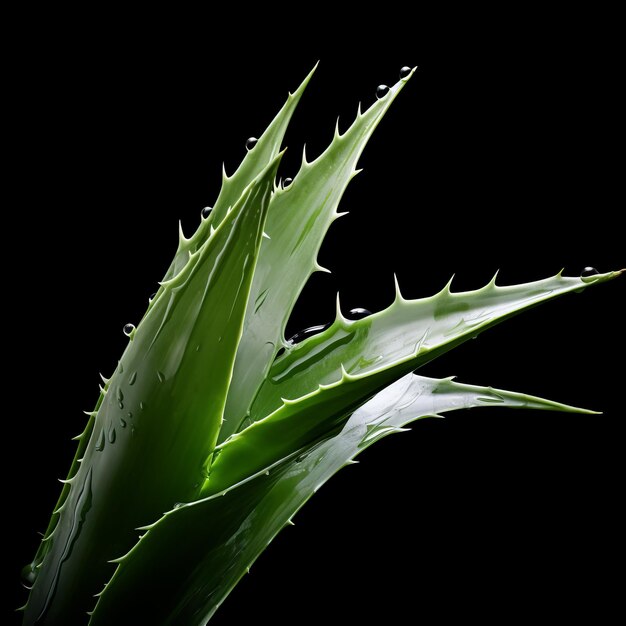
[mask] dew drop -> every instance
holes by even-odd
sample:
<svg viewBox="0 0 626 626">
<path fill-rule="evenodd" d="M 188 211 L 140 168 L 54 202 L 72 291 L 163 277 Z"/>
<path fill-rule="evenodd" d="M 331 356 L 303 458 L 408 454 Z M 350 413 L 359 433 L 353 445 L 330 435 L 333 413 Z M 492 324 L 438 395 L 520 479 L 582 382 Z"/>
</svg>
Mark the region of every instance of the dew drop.
<svg viewBox="0 0 626 626">
<path fill-rule="evenodd" d="M 400 70 L 400 78 L 403 79 L 407 77 L 411 72 L 411 68 L 408 66 L 403 66 Z"/>
<path fill-rule="evenodd" d="M 361 319 L 371 315 L 371 311 L 367 310 L 368 309 L 362 308 L 357 307 L 350 310 L 349 313 L 350 319 L 355 320 Z"/>
<path fill-rule="evenodd" d="M 255 146 L 259 140 L 255 137 L 249 137 L 246 141 L 246 148 L 248 151 L 252 150 Z"/>
<path fill-rule="evenodd" d="M 157 377 L 160 383 L 163 383 L 165 380 L 165 376 L 161 371 L 157 371 Z"/>
<path fill-rule="evenodd" d="M 149 297 L 149 303 L 151 303 L 153 301 L 157 294 L 157 292 L 153 292 Z"/>
<path fill-rule="evenodd" d="M 203 208 L 201 212 L 201 216 L 203 219 L 207 219 L 213 210 L 212 207 L 207 206 Z"/>
<path fill-rule="evenodd" d="M 184 503 L 178 502 L 174 504 L 173 509 L 178 509 L 182 507 Z"/>
<path fill-rule="evenodd" d="M 131 373 L 130 378 L 129 376 L 128 384 L 131 386 L 135 383 L 137 375 L 137 374 L 136 370 L 135 372 Z"/>
<path fill-rule="evenodd" d="M 37 571 L 32 563 L 28 563 L 21 571 L 21 581 L 23 586 L 27 589 L 31 589 L 36 580 L 37 576 Z"/>
<path fill-rule="evenodd" d="M 119 373 L 121 373 L 125 370 L 123 370 L 123 366 L 121 362 L 122 361 L 118 361 L 118 369 Z"/>
<path fill-rule="evenodd" d="M 127 323 L 128 324 L 124 325 L 123 330 L 124 334 L 129 337 L 132 335 L 135 330 L 135 326 L 133 324 Z"/>
<path fill-rule="evenodd" d="M 295 344 L 300 342 L 327 329 L 331 324 L 323 324 L 321 325 L 311 326 L 296 333 L 288 340 L 290 343 Z"/>
<path fill-rule="evenodd" d="M 118 386 L 117 391 L 117 397 L 118 401 L 123 401 L 124 397 L 122 390 Z"/>
<path fill-rule="evenodd" d="M 283 184 L 283 188 L 288 187 L 293 181 L 293 179 L 289 177 L 288 177 L 284 179 Z"/>
<path fill-rule="evenodd" d="M 201 344 L 198 344 L 195 349 L 196 352 L 199 352 L 201 349 Z"/>
<path fill-rule="evenodd" d="M 377 87 L 376 91 L 376 95 L 377 99 L 381 99 L 386 96 L 389 91 L 389 87 L 386 85 L 382 84 Z"/>
<path fill-rule="evenodd" d="M 144 402 L 140 402 L 139 406 L 141 411 L 143 411 L 145 407 Z"/>
<path fill-rule="evenodd" d="M 111 427 L 108 434 L 108 439 L 111 444 L 113 444 L 115 442 L 116 438 L 116 432 L 115 427 L 111 426 Z"/>
<path fill-rule="evenodd" d="M 95 447 L 96 451 L 101 451 L 104 449 L 105 445 L 105 435 L 104 430 L 101 430 Z"/>
<path fill-rule="evenodd" d="M 131 427 L 131 436 L 134 436 L 136 431 L 135 427 L 133 424 Z"/>
<path fill-rule="evenodd" d="M 595 275 L 600 273 L 598 271 L 596 268 L 590 266 L 586 266 L 581 272 L 581 276 L 584 277 Z"/>
<path fill-rule="evenodd" d="M 125 408 L 124 407 L 124 405 L 122 401 L 118 401 L 118 407 L 121 409 Z"/>
<path fill-rule="evenodd" d="M 127 415 L 128 418 L 131 419 L 133 418 L 133 414 L 132 412 L 128 412 Z"/>
<path fill-rule="evenodd" d="M 596 268 L 589 266 L 583 268 L 580 275 L 581 279 L 585 282 L 589 282 L 589 281 L 594 279 L 595 276 L 599 274 L 598 270 Z"/>
<path fill-rule="evenodd" d="M 119 418 L 119 421 L 122 428 L 126 428 L 127 424 L 126 420 L 122 418 Z"/>
</svg>

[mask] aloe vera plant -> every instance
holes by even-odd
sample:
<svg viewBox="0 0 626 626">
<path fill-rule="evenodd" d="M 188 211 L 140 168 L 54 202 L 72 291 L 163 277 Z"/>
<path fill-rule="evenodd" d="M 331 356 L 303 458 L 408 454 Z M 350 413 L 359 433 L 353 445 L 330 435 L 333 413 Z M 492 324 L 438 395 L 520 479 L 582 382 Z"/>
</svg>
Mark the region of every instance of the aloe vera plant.
<svg viewBox="0 0 626 626">
<path fill-rule="evenodd" d="M 189 239 L 180 231 L 178 250 L 141 323 L 125 328 L 130 340 L 115 372 L 106 382 L 78 442 L 78 450 L 40 548 L 23 575 L 32 586 L 25 608 L 24 624 L 110 624 L 114 623 L 205 624 L 257 557 L 315 491 L 363 450 L 386 435 L 401 432 L 410 421 L 476 405 L 587 412 L 533 396 L 414 375 L 412 371 L 507 318 L 561 295 L 614 279 L 620 272 L 569 277 L 560 274 L 543 280 L 512 286 L 497 286 L 495 278 L 479 290 L 455 293 L 449 284 L 431 298 L 405 300 L 397 283 L 395 300 L 387 309 L 355 320 L 344 316 L 338 299 L 335 320 L 328 328 L 299 342 L 286 341 L 284 334 L 290 313 L 311 273 L 323 270 L 316 257 L 328 228 L 337 218 L 340 199 L 357 170 L 359 156 L 377 125 L 415 70 L 404 69 L 400 81 L 390 88 L 379 88 L 379 99 L 340 134 L 338 127 L 331 145 L 311 163 L 305 157 L 291 184 L 276 183 L 283 134 L 311 76 L 293 93 L 259 140 L 250 142 L 246 157 L 232 177 L 225 175 L 214 209 L 203 212 L 200 226 Z"/>
</svg>

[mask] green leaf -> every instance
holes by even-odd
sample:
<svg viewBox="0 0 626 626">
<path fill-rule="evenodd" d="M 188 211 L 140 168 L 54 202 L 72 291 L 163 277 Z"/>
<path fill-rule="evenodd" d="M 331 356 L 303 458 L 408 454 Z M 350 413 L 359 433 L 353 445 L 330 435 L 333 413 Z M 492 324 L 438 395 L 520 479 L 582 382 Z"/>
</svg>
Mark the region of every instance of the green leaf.
<svg viewBox="0 0 626 626">
<path fill-rule="evenodd" d="M 118 623 L 151 623 L 192 626 L 205 624 L 260 554 L 310 497 L 333 475 L 362 451 L 384 436 L 401 431 L 410 421 L 463 408 L 501 406 L 579 412 L 587 411 L 530 396 L 489 388 L 459 384 L 450 379 L 438 380 L 409 375 L 391 385 L 354 413 L 338 434 L 297 456 L 292 455 L 271 468 L 224 492 L 171 511 L 149 529 L 120 565 L 100 598 L 89 625 L 102 626 Z"/>
<path fill-rule="evenodd" d="M 190 239 L 185 238 L 181 228 L 179 235 L 179 246 L 171 265 L 167 272 L 164 280 L 168 280 L 174 277 L 186 265 L 189 252 L 193 253 L 199 249 L 210 235 L 211 228 L 217 228 L 227 214 L 228 210 L 235 205 L 246 188 L 268 165 L 274 161 L 279 152 L 287 127 L 304 91 L 317 67 L 317 64 L 293 94 L 289 93 L 287 100 L 279 112 L 259 139 L 254 148 L 247 153 L 236 172 L 229 177 L 223 169 L 221 190 L 212 211 L 207 219 L 203 219 L 200 225 Z"/>
<path fill-rule="evenodd" d="M 364 147 L 395 98 L 412 75 L 413 71 L 390 89 L 385 97 L 376 101 L 364 114 L 359 111 L 352 125 L 342 134 L 336 129 L 334 139 L 327 149 L 309 164 L 304 156 L 301 168 L 288 187 L 277 189 L 270 203 L 266 231 L 270 238 L 263 241 L 245 320 L 243 339 L 239 345 L 231 389 L 228 398 L 223 429 L 220 434 L 220 442 L 237 431 L 242 421 L 248 417 L 251 404 L 263 381 L 278 350 L 285 345 L 284 332 L 289 316 L 298 297 L 310 276 L 316 271 L 324 271 L 317 262 L 317 254 L 329 227 L 342 214 L 337 212 L 338 205 L 350 181 L 357 173 L 357 164 Z"/>
<path fill-rule="evenodd" d="M 61 509 L 58 524 L 47 540 L 47 553 L 40 568 L 26 608 L 26 624 L 46 619 L 47 623 L 73 623 L 83 621 L 85 612 L 93 606 L 93 594 L 100 590 L 111 574 L 112 566 L 106 562 L 129 549 L 136 540 L 135 528 L 157 519 L 177 501 L 195 498 L 206 474 L 205 463 L 216 442 L 233 367 L 270 196 L 280 158 L 278 157 L 250 184 L 230 213 L 175 277 L 167 283 L 135 332 L 109 384 L 77 474 L 70 481 L 71 488 Z"/>
<path fill-rule="evenodd" d="M 505 287 L 496 286 L 495 279 L 481 289 L 468 292 L 452 293 L 449 284 L 439 293 L 431 297 L 412 301 L 404 301 L 398 289 L 395 301 L 385 310 L 357 321 L 345 320 L 339 310 L 335 323 L 324 332 L 292 347 L 284 356 L 275 362 L 252 408 L 252 416 L 262 418 L 222 443 L 203 489 L 203 495 L 214 493 L 242 480 L 297 449 L 308 445 L 342 425 L 352 411 L 375 393 L 405 374 L 515 314 L 561 295 L 612 279 L 621 272 L 610 272 L 588 278 L 556 276 L 535 282 Z"/>
</svg>

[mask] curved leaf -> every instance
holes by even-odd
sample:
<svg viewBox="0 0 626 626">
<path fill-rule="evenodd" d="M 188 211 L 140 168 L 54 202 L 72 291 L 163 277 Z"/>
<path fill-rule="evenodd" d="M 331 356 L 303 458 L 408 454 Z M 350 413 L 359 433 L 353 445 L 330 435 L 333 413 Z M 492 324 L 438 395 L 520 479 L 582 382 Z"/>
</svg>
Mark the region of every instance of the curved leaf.
<svg viewBox="0 0 626 626">
<path fill-rule="evenodd" d="M 329 227 L 341 214 L 337 212 L 338 205 L 349 183 L 357 173 L 357 163 L 366 144 L 394 100 L 413 73 L 413 71 L 392 87 L 384 98 L 378 100 L 364 113 L 358 112 L 356 119 L 345 133 L 340 134 L 337 126 L 333 141 L 321 155 L 309 164 L 304 157 L 301 168 L 288 187 L 277 189 L 270 203 L 266 227 L 270 239 L 264 240 L 259 257 L 244 325 L 244 334 L 238 349 L 231 392 L 228 397 L 223 428 L 220 434 L 220 442 L 237 431 L 250 412 L 250 405 L 264 380 L 278 350 L 285 345 L 283 334 L 289 316 L 298 297 L 311 274 L 322 269 L 317 262 L 317 255 Z"/>
<path fill-rule="evenodd" d="M 195 503 L 184 505 L 166 515 L 148 530 L 128 556 L 122 560 L 111 581 L 99 599 L 90 626 L 103 626 L 116 623 L 157 623 L 169 626 L 198 626 L 208 621 L 238 581 L 281 529 L 290 523 L 292 517 L 325 482 L 363 450 L 384 436 L 401 431 L 411 421 L 449 411 L 480 406 L 500 406 L 581 412 L 585 411 L 534 397 L 490 388 L 459 384 L 449 379 L 439 380 L 408 375 L 387 388 L 353 414 L 340 433 L 297 456 L 291 456 L 275 466 L 226 491 Z"/>
<path fill-rule="evenodd" d="M 163 280 L 170 280 L 186 265 L 189 253 L 195 253 L 210 236 L 211 228 L 217 228 L 226 216 L 229 209 L 234 206 L 248 185 L 277 157 L 287 127 L 304 91 L 316 69 L 317 64 L 293 94 L 289 93 L 287 100 L 279 112 L 259 139 L 254 148 L 247 153 L 236 172 L 229 177 L 223 170 L 221 190 L 212 211 L 207 219 L 203 219 L 200 225 L 190 239 L 185 238 L 181 230 L 179 234 L 179 246 L 174 258 Z"/>
<path fill-rule="evenodd" d="M 266 416 L 223 442 L 202 491 L 203 495 L 214 493 L 242 480 L 300 447 L 309 445 L 341 425 L 351 412 L 375 393 L 403 375 L 515 314 L 561 295 L 612 279 L 621 272 L 611 272 L 589 278 L 555 276 L 551 278 L 519 285 L 502 287 L 496 285 L 494 280 L 480 290 L 452 294 L 448 286 L 435 296 L 413 301 L 405 301 L 398 290 L 395 302 L 385 310 L 358 321 L 347 321 L 339 312 L 335 323 L 324 332 L 297 345 L 275 362 L 253 406 L 253 416 Z"/>
<path fill-rule="evenodd" d="M 70 490 L 60 510 L 59 523 L 46 541 L 47 554 L 41 564 L 25 610 L 25 623 L 80 623 L 93 604 L 93 597 L 111 575 L 112 566 L 107 562 L 130 548 L 136 540 L 134 528 L 157 518 L 178 501 L 196 497 L 205 474 L 204 463 L 214 446 L 221 421 L 264 223 L 278 162 L 277 157 L 245 191 L 238 203 L 197 252 L 188 256 L 187 265 L 163 287 L 162 294 L 134 332 L 118 368 L 110 380 L 77 474 L 70 481 Z"/>
</svg>

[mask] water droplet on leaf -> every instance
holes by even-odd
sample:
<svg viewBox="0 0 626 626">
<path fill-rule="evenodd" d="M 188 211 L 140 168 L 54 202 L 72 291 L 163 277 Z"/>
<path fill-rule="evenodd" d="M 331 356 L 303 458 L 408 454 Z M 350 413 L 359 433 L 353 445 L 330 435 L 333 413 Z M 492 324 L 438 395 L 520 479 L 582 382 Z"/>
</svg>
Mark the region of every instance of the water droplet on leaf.
<svg viewBox="0 0 626 626">
<path fill-rule="evenodd" d="M 288 187 L 293 181 L 293 179 L 289 177 L 288 177 L 284 179 L 283 184 L 283 188 Z"/>
<path fill-rule="evenodd" d="M 127 424 L 126 420 L 122 418 L 119 419 L 119 420 L 122 428 L 126 428 Z"/>
<path fill-rule="evenodd" d="M 386 96 L 389 91 L 389 87 L 386 85 L 382 84 L 377 87 L 376 91 L 376 95 L 377 99 L 380 99 Z"/>
<path fill-rule="evenodd" d="M 131 386 L 135 383 L 137 375 L 137 372 L 135 371 L 130 375 L 128 383 Z"/>
<path fill-rule="evenodd" d="M 149 298 L 149 303 L 151 303 L 153 301 L 157 294 L 157 292 L 155 292 L 151 294 Z"/>
<path fill-rule="evenodd" d="M 159 381 L 159 382 L 163 383 L 165 380 L 165 376 L 161 371 L 157 371 L 157 377 Z"/>
<path fill-rule="evenodd" d="M 350 310 L 348 315 L 350 319 L 355 320 L 361 319 L 371 315 L 371 311 L 367 310 L 368 309 L 362 308 L 357 307 Z"/>
<path fill-rule="evenodd" d="M 126 336 L 130 337 L 135 329 L 135 325 L 128 323 L 123 327 L 123 331 Z"/>
<path fill-rule="evenodd" d="M 311 326 L 296 333 L 288 340 L 290 343 L 295 344 L 300 342 L 327 329 L 331 324 L 323 324 L 321 325 Z"/>
<path fill-rule="evenodd" d="M 400 78 L 403 79 L 407 77 L 411 72 L 411 68 L 408 66 L 403 66 L 400 70 Z"/>
<path fill-rule="evenodd" d="M 594 279 L 595 276 L 599 274 L 598 270 L 596 268 L 589 266 L 583 268 L 580 275 L 581 279 L 585 282 L 587 282 L 590 280 Z M 585 279 L 589 279 L 587 281 Z"/>
<path fill-rule="evenodd" d="M 212 207 L 210 207 L 206 206 L 208 207 L 204 207 L 201 212 L 201 216 L 203 219 L 207 219 L 211 213 L 212 211 Z"/>
<path fill-rule="evenodd" d="M 252 150 L 255 146 L 259 140 L 255 137 L 249 137 L 246 141 L 246 148 L 248 151 Z"/>
<path fill-rule="evenodd" d="M 111 427 L 108 434 L 108 439 L 111 444 L 112 444 L 115 442 L 116 438 L 116 431 L 114 427 L 112 425 Z"/>
<path fill-rule="evenodd" d="M 32 563 L 28 563 L 21 571 L 21 581 L 24 587 L 28 589 L 31 589 L 36 580 L 37 576 L 37 571 Z"/>
<path fill-rule="evenodd" d="M 101 430 L 95 447 L 96 451 L 101 451 L 104 449 L 105 445 L 105 435 L 104 430 Z"/>
</svg>

